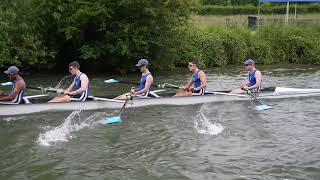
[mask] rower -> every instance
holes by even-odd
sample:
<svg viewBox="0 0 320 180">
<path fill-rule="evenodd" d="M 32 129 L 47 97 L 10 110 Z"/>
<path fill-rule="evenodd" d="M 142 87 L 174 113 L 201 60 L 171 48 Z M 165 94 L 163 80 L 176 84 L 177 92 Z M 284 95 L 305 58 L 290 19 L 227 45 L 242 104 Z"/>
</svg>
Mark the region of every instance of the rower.
<svg viewBox="0 0 320 180">
<path fill-rule="evenodd" d="M 198 64 L 197 60 L 190 60 L 188 64 L 188 68 L 191 73 L 193 73 L 191 80 L 185 85 L 182 87 L 183 91 L 182 92 L 178 92 L 175 96 L 196 96 L 203 95 L 205 94 L 205 90 L 207 86 L 206 75 L 203 71 L 198 68 Z"/>
<path fill-rule="evenodd" d="M 153 77 L 149 70 L 148 69 L 148 61 L 145 59 L 140 59 L 136 65 L 135 66 L 139 68 L 142 74 L 141 77 L 140 81 L 140 85 L 137 88 L 133 87 L 131 88 L 130 92 L 132 95 L 132 97 L 149 97 L 150 90 L 153 83 Z M 125 93 L 125 94 L 119 96 L 113 99 L 126 99 L 129 93 Z"/>
<path fill-rule="evenodd" d="M 11 66 L 3 73 L 7 74 L 8 78 L 12 81 L 13 81 L 13 86 L 11 92 L 8 94 L 7 94 L 0 92 L 0 101 L 5 102 L 7 103 L 5 104 L 19 104 L 24 103 L 23 99 L 24 95 L 24 91 L 26 87 L 25 81 L 23 79 L 19 74 L 19 69 L 15 66 Z"/>
<path fill-rule="evenodd" d="M 232 90 L 231 93 L 236 94 L 247 93 L 248 90 L 252 90 L 253 92 L 257 92 L 261 89 L 262 75 L 260 71 L 255 68 L 255 62 L 251 59 L 249 59 L 244 62 L 245 67 L 248 72 L 248 76 L 244 82 L 241 85 L 239 89 Z"/>
<path fill-rule="evenodd" d="M 49 101 L 49 103 L 61 102 L 80 101 L 86 101 L 86 100 L 89 95 L 90 86 L 89 85 L 89 80 L 86 74 L 82 73 L 80 70 L 80 66 L 78 62 L 76 61 L 74 61 L 69 64 L 69 71 L 72 76 L 74 76 L 74 79 L 72 83 L 67 90 L 59 90 L 62 91 L 62 95 L 56 97 Z"/>
</svg>

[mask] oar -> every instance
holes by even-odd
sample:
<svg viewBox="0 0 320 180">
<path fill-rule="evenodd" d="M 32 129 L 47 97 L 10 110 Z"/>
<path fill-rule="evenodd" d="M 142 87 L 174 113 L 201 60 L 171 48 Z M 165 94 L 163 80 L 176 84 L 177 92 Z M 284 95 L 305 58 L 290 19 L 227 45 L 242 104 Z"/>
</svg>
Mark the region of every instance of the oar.
<svg viewBox="0 0 320 180">
<path fill-rule="evenodd" d="M 131 82 L 125 81 L 121 81 L 114 79 L 110 79 L 103 81 L 108 84 L 121 83 L 126 84 L 130 84 L 139 85 L 140 83 Z"/>
<path fill-rule="evenodd" d="M 59 90 L 54 88 L 47 88 L 39 87 L 27 86 L 26 89 L 38 90 L 42 92 L 43 93 L 51 92 L 56 93 L 58 93 Z M 0 83 L 2 87 L 3 86 L 12 86 L 13 84 L 13 82 L 6 82 L 4 83 Z"/>
<path fill-rule="evenodd" d="M 248 89 L 247 94 L 259 103 L 260 105 L 255 106 L 256 110 L 258 110 L 258 111 L 271 109 L 272 107 L 263 103 L 255 97 L 255 96 L 251 90 L 249 90 Z"/>
<path fill-rule="evenodd" d="M 164 84 L 160 84 L 159 83 L 158 88 L 168 88 L 179 89 L 183 89 L 183 87 L 171 84 L 167 83 L 162 83 Z"/>
<path fill-rule="evenodd" d="M 13 84 L 13 82 L 9 82 L 11 81 L 7 82 L 1 83 L 1 86 L 12 86 Z"/>
<path fill-rule="evenodd" d="M 132 100 L 132 96 L 130 94 L 128 95 L 127 96 L 126 100 L 119 113 L 118 116 L 110 117 L 111 118 L 106 118 L 103 123 L 104 125 L 118 123 L 122 122 L 121 115 L 123 111 L 125 108 L 125 107 L 129 101 L 130 100 Z"/>
<path fill-rule="evenodd" d="M 110 84 L 121 83 L 125 84 L 129 84 L 140 85 L 140 83 L 126 81 L 122 81 L 114 79 L 107 79 L 109 80 L 104 80 L 105 83 Z M 153 83 L 152 87 L 162 88 L 162 89 L 166 88 L 181 89 L 181 87 L 167 83 L 162 83 L 164 84 L 154 85 Z"/>
<path fill-rule="evenodd" d="M 61 90 L 55 88 L 47 87 L 49 88 L 37 87 L 27 86 L 26 89 L 38 90 L 42 92 L 43 93 L 48 93 L 48 92 L 52 93 L 56 93 L 61 94 L 62 93 Z"/>
</svg>

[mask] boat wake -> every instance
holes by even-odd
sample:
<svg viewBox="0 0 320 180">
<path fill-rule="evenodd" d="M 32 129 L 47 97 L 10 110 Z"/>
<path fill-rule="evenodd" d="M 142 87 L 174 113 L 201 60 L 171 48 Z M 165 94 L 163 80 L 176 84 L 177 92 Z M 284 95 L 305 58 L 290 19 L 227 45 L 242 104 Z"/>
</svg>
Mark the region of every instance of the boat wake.
<svg viewBox="0 0 320 180">
<path fill-rule="evenodd" d="M 46 146 L 50 146 L 60 142 L 66 142 L 70 139 L 74 138 L 75 137 L 74 132 L 80 131 L 81 129 L 86 128 L 90 128 L 94 126 L 96 124 L 101 124 L 101 122 L 96 120 L 98 119 L 102 119 L 100 118 L 103 117 L 103 113 L 95 113 L 91 115 L 88 117 L 82 117 L 81 112 L 82 111 L 73 111 L 64 121 L 64 122 L 57 127 L 51 128 L 53 127 L 45 127 L 45 132 L 39 134 L 38 141 L 39 145 Z"/>
<path fill-rule="evenodd" d="M 203 112 L 203 106 L 202 106 L 197 117 L 196 118 L 194 122 L 195 122 L 195 128 L 198 132 L 198 133 L 202 134 L 213 135 L 217 135 L 221 133 L 224 129 L 224 126 L 218 122 L 219 117 L 217 117 L 217 119 L 215 123 L 210 122 L 210 121 L 205 115 Z"/>
</svg>

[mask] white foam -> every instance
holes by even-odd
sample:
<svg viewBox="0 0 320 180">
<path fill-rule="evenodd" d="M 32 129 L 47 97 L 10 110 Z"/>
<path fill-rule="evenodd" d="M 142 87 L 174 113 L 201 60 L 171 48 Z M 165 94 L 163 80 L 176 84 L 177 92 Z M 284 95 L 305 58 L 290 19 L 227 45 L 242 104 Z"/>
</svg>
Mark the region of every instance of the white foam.
<svg viewBox="0 0 320 180">
<path fill-rule="evenodd" d="M 21 119 L 25 118 L 22 116 L 20 117 L 7 117 L 2 119 L 7 122 L 15 121 Z"/>
<path fill-rule="evenodd" d="M 72 133 L 87 127 L 91 127 L 97 119 L 99 117 L 97 113 L 90 116 L 86 118 L 82 118 L 80 115 L 80 111 L 73 111 L 64 121 L 64 122 L 57 127 L 52 128 L 48 127 L 44 128 L 46 129 L 44 133 L 40 133 L 37 141 L 40 145 L 47 146 L 60 142 L 66 142 L 70 139 L 74 138 L 76 136 Z"/>
<path fill-rule="evenodd" d="M 198 133 L 202 134 L 213 135 L 217 135 L 221 133 L 224 129 L 224 126 L 216 121 L 215 123 L 210 122 L 210 121 L 204 114 L 201 110 L 200 110 L 199 114 L 195 120 L 195 128 L 198 132 Z"/>
</svg>

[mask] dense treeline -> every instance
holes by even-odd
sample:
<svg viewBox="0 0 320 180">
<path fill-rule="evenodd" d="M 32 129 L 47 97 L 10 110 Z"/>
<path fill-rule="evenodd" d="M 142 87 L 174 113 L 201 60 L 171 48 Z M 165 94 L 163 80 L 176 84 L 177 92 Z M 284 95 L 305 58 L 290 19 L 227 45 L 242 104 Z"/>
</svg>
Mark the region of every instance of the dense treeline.
<svg viewBox="0 0 320 180">
<path fill-rule="evenodd" d="M 245 27 L 238 27 L 199 29 L 191 24 L 189 19 L 193 5 L 191 0 L 172 0 L 164 1 L 152 0 L 69 0 L 3 0 L 0 6 L 0 69 L 13 64 L 26 68 L 50 69 L 54 67 L 60 67 L 65 71 L 65 66 L 72 60 L 80 60 L 83 66 L 96 70 L 123 72 L 129 71 L 139 58 L 145 57 L 151 60 L 153 69 L 172 68 L 176 65 L 180 65 L 190 58 L 197 57 L 204 66 L 219 66 L 240 63 L 246 58 L 255 58 L 260 64 L 283 63 L 303 63 L 320 64 L 320 26 L 310 27 L 291 26 L 283 27 L 264 27 L 252 32 Z"/>
<path fill-rule="evenodd" d="M 204 5 L 221 5 L 225 6 L 232 5 L 246 5 L 250 4 L 252 5 L 256 5 L 258 4 L 258 0 L 201 0 Z"/>
<path fill-rule="evenodd" d="M 1 39 L 0 46 L 0 64 L 2 67 L 10 64 L 15 64 L 27 67 L 48 67 L 65 64 L 72 59 L 81 59 L 85 60 L 91 64 L 100 64 L 111 69 L 114 64 L 119 68 L 132 64 L 131 60 L 143 57 L 154 59 L 154 65 L 160 67 L 163 65 L 170 66 L 177 58 L 177 48 L 176 50 L 178 28 L 186 23 L 190 14 L 191 0 L 185 0 L 155 1 L 143 0 L 60 0 L 55 1 L 47 0 L 5 0 L 1 2 L 0 20 L 1 24 L 0 35 Z"/>
</svg>

